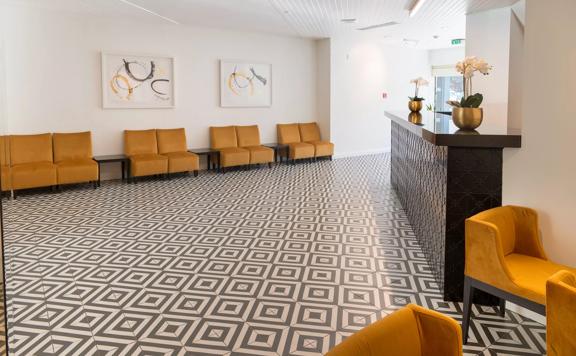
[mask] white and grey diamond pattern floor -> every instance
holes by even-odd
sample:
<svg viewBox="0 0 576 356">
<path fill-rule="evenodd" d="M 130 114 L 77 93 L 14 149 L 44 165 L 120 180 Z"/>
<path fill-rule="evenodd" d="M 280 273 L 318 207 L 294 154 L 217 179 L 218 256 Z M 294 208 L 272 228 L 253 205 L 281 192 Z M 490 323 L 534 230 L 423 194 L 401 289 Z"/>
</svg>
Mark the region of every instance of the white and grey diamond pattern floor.
<svg viewBox="0 0 576 356">
<path fill-rule="evenodd" d="M 62 193 L 28 193 L 6 203 L 6 240 L 9 344 L 14 355 L 320 355 L 354 332 L 410 302 L 437 310 L 461 320 L 461 305 L 444 302 L 400 204 L 389 186 L 389 155 L 368 156 L 218 174 L 205 172 L 198 177 L 186 176 L 163 181 L 151 180 L 133 184 L 106 182 L 97 191 L 86 187 L 66 188 Z M 501 319 L 492 308 L 476 309 L 467 353 L 471 355 L 537 355 L 545 353 L 545 327 L 511 312 Z"/>
</svg>

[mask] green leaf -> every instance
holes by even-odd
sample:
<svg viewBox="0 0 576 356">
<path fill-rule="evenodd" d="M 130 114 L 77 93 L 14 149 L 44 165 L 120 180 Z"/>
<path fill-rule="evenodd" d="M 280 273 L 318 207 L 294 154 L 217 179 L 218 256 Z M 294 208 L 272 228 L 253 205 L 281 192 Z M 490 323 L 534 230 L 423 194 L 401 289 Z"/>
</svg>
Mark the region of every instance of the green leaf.
<svg viewBox="0 0 576 356">
<path fill-rule="evenodd" d="M 477 94 L 471 95 L 465 100 L 463 107 L 474 108 L 478 108 L 481 104 L 483 100 L 483 95 L 479 93 L 475 93 Z"/>
</svg>

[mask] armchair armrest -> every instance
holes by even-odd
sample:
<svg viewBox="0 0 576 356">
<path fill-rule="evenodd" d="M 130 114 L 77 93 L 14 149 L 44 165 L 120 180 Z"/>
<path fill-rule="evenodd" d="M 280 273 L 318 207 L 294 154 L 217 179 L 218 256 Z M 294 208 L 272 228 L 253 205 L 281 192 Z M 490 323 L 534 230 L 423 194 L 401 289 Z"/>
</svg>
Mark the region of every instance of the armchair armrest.
<svg viewBox="0 0 576 356">
<path fill-rule="evenodd" d="M 501 239 L 497 227 L 489 222 L 468 218 L 465 224 L 465 275 L 501 289 L 508 289 L 512 283 L 512 276 L 505 263 Z"/>
<path fill-rule="evenodd" d="M 427 355 L 462 356 L 462 332 L 459 323 L 453 319 L 440 313 L 415 305 L 409 304 L 408 306 L 413 312 L 417 321 L 422 345 L 422 354 Z"/>
<path fill-rule="evenodd" d="M 540 239 L 540 233 L 538 219 L 538 215 L 536 211 L 530 208 L 515 206 L 509 206 L 514 211 L 516 235 L 515 252 L 526 255 L 543 259 L 548 260 Z"/>
</svg>

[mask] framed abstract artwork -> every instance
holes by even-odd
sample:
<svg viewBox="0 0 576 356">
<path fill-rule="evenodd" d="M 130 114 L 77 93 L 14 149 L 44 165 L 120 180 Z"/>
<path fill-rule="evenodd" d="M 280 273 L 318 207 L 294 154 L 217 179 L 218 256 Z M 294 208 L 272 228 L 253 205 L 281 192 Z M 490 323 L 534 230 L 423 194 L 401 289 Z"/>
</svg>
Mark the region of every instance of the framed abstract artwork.
<svg viewBox="0 0 576 356">
<path fill-rule="evenodd" d="M 102 53 L 102 96 L 104 108 L 171 108 L 175 106 L 174 91 L 174 59 L 170 57 L 154 56 L 143 56 Z"/>
<path fill-rule="evenodd" d="M 221 107 L 269 107 L 272 103 L 272 80 L 271 76 L 272 72 L 271 65 L 269 64 L 227 60 L 220 60 L 220 88 L 221 94 L 220 103 Z"/>
</svg>

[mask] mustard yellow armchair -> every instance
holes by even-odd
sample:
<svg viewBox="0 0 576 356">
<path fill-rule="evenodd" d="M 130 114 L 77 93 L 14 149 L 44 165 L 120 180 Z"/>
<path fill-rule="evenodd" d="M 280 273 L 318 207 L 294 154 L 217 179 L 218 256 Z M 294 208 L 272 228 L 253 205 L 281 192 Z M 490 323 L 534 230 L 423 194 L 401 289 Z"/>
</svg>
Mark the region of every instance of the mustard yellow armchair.
<svg viewBox="0 0 576 356">
<path fill-rule="evenodd" d="M 236 128 L 233 126 L 229 126 L 225 127 L 210 127 L 210 135 L 211 149 L 219 152 L 219 166 L 225 170 L 225 169 L 229 167 L 249 165 L 250 163 L 250 151 L 244 148 L 238 147 Z"/>
<path fill-rule="evenodd" d="M 263 164 L 267 163 L 269 167 L 274 160 L 274 150 L 268 147 L 262 146 L 260 142 L 260 135 L 258 125 L 253 125 L 251 126 L 235 126 L 237 136 L 238 146 L 249 151 L 250 155 L 250 164 Z"/>
<path fill-rule="evenodd" d="M 0 179 L 1 181 L 1 191 L 3 192 L 12 190 L 11 177 L 10 159 L 10 155 L 9 136 L 0 136 L 0 171 L 1 175 Z"/>
<path fill-rule="evenodd" d="M 554 356 L 576 355 L 576 274 L 563 270 L 554 274 L 546 283 L 546 301 L 547 333 L 546 337 L 547 341 L 547 356 Z"/>
<path fill-rule="evenodd" d="M 300 159 L 313 158 L 315 157 L 315 149 L 314 144 L 302 142 L 300 134 L 299 125 L 297 124 L 278 124 L 277 127 L 278 144 L 285 145 L 288 147 L 287 154 L 287 158 L 291 160 L 296 160 Z"/>
<path fill-rule="evenodd" d="M 53 134 L 54 161 L 57 168 L 57 180 L 59 185 L 91 182 L 95 187 L 98 180 L 98 165 L 93 159 L 92 149 L 91 132 L 81 132 L 77 133 L 57 133 Z"/>
<path fill-rule="evenodd" d="M 457 356 L 462 355 L 462 349 L 461 330 L 460 326 L 455 320 L 440 313 L 426 309 L 416 305 L 411 304 L 366 327 L 348 338 L 328 352 L 325 356 Z"/>
<path fill-rule="evenodd" d="M 537 212 L 531 209 L 515 206 L 504 206 L 482 212 L 466 220 L 465 251 L 464 309 L 463 330 L 464 343 L 466 342 L 469 326 L 472 301 L 475 290 L 481 290 L 500 298 L 500 312 L 502 316 L 505 309 L 505 301 L 507 300 L 545 316 L 546 288 L 546 281 L 554 274 L 563 269 L 575 271 L 569 267 L 554 263 L 547 258 L 539 238 L 539 229 Z"/>
<path fill-rule="evenodd" d="M 11 174 L 11 182 L 13 190 L 53 186 L 57 185 L 57 170 L 53 162 L 52 135 L 48 133 L 44 134 L 32 135 L 14 135 L 10 136 L 10 152 Z"/>
<path fill-rule="evenodd" d="M 158 148 L 155 128 L 150 130 L 125 130 L 124 135 L 124 147 L 125 155 L 129 157 L 130 161 L 130 177 L 137 177 L 155 175 L 165 175 L 168 171 L 168 157 L 158 154 Z"/>
<path fill-rule="evenodd" d="M 193 172 L 196 177 L 198 175 L 199 165 L 199 158 L 196 154 L 188 152 L 185 132 L 185 128 L 180 128 L 176 129 L 156 129 L 159 155 L 160 154 L 168 158 L 168 173 Z"/>
<path fill-rule="evenodd" d="M 315 151 L 315 157 L 328 157 L 331 159 L 334 153 L 334 144 L 330 142 L 321 140 L 320 130 L 316 122 L 311 123 L 300 123 L 299 126 L 300 137 L 302 142 L 308 143 L 314 145 Z"/>
</svg>

